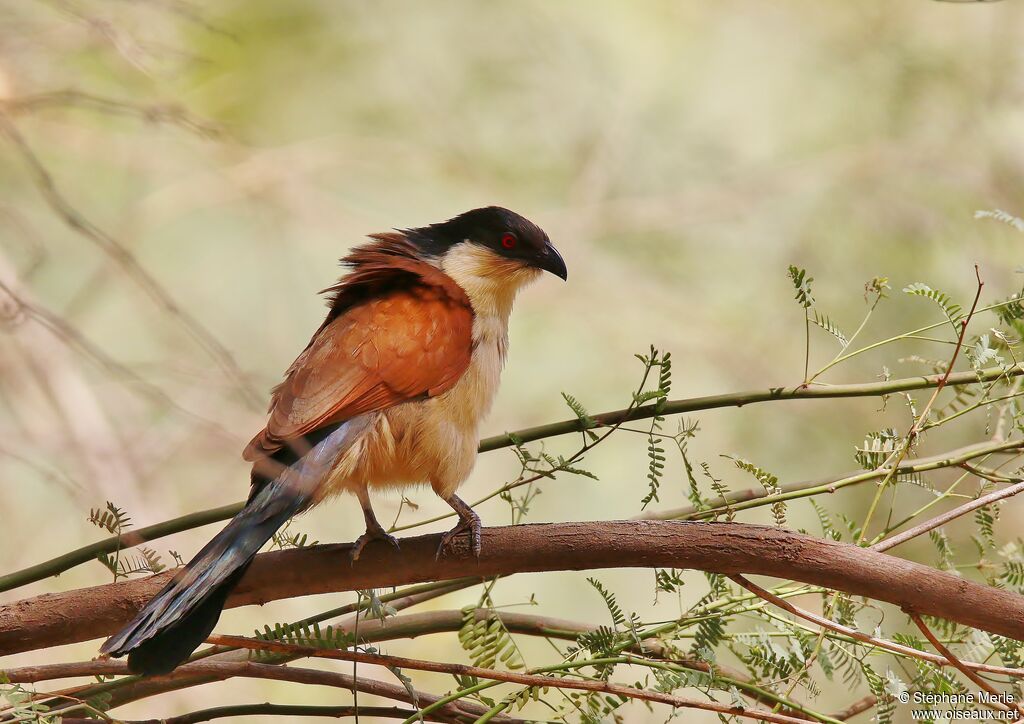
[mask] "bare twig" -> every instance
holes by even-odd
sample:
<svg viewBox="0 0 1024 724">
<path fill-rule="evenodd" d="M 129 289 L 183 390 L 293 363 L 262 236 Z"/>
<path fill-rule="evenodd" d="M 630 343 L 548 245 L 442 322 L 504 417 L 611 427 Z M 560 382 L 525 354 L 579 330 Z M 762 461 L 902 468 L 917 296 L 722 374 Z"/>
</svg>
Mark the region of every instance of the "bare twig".
<svg viewBox="0 0 1024 724">
<path fill-rule="evenodd" d="M 704 710 L 782 724 L 806 724 L 806 720 L 778 714 L 767 711 L 695 700 L 663 693 L 619 685 L 603 681 L 571 679 L 546 675 L 497 670 L 463 664 L 454 664 L 344 650 L 306 647 L 234 636 L 213 636 L 208 639 L 211 643 L 300 656 L 360 662 L 388 667 L 426 671 L 518 684 L 525 686 L 547 687 L 595 691 L 678 707 Z"/>
<path fill-rule="evenodd" d="M 202 424 L 211 431 L 232 442 L 240 442 L 241 438 L 229 432 L 218 423 L 183 407 L 159 386 L 143 378 L 130 368 L 117 361 L 83 335 L 78 329 L 56 314 L 41 305 L 33 303 L 25 299 L 0 279 L 0 292 L 4 293 L 16 308 L 16 313 L 21 313 L 34 321 L 70 347 L 92 360 L 112 376 L 127 383 L 129 387 L 140 390 L 150 399 Z"/>
<path fill-rule="evenodd" d="M 912 426 L 907 436 L 909 442 L 911 445 L 923 426 L 927 421 L 928 415 L 942 389 L 947 385 L 959 354 L 962 348 L 967 329 L 976 312 L 984 284 L 980 276 L 979 266 L 975 263 L 974 267 L 977 282 L 976 293 L 969 311 L 965 318 L 960 321 L 959 333 L 953 353 L 944 373 L 925 407 Z"/>
<path fill-rule="evenodd" d="M 720 497 L 707 501 L 707 507 L 699 508 L 693 505 L 642 514 L 638 519 L 676 520 L 698 520 L 714 518 L 730 510 L 734 512 L 765 505 L 773 502 L 790 500 L 821 494 L 831 494 L 843 488 L 885 478 L 893 474 L 908 475 L 961 466 L 967 461 L 994 454 L 1008 453 L 1015 454 L 1024 449 L 1024 440 L 978 443 L 935 455 L 902 462 L 894 467 L 883 465 L 873 470 L 861 470 L 821 479 L 781 484 L 778 493 L 769 494 L 763 486 L 730 492 L 727 497 Z"/>
<path fill-rule="evenodd" d="M 870 645 L 885 649 L 896 653 L 926 661 L 941 666 L 956 666 L 953 662 L 942 656 L 934 655 L 920 650 L 863 633 L 803 609 L 755 584 L 741 575 L 732 575 L 729 577 L 738 584 L 761 598 L 790 613 L 825 628 Z M 1024 676 L 1024 669 L 1019 669 L 972 662 L 960 662 L 973 670 L 1019 677 Z"/>
<path fill-rule="evenodd" d="M 960 327 L 955 347 L 950 360 L 945 370 L 923 410 L 916 417 L 898 450 L 894 450 L 890 457 L 895 462 L 887 462 L 888 473 L 880 482 L 865 517 L 857 542 L 863 541 L 883 493 L 894 476 L 897 470 L 914 445 L 921 431 L 927 423 L 930 412 L 939 394 L 949 382 L 954 366 L 963 345 L 967 329 L 976 312 L 983 286 L 978 265 L 974 265 L 977 282 L 976 293 L 969 312 L 960 322 Z"/>
<path fill-rule="evenodd" d="M 1003 489 L 986 494 L 920 524 L 900 534 L 873 544 L 870 548 L 877 551 L 886 551 L 909 540 L 980 508 L 1000 500 L 1014 496 L 1024 491 L 1024 481 Z"/>
<path fill-rule="evenodd" d="M 251 404 L 258 405 L 263 396 L 256 392 L 229 351 L 214 334 L 180 306 L 167 289 L 140 264 L 132 252 L 119 241 L 95 225 L 74 208 L 58 189 L 55 181 L 6 112 L 0 109 L 0 133 L 9 140 L 28 168 L 34 183 L 49 206 L 67 226 L 92 242 L 113 260 L 163 311 L 175 319 L 218 365 L 222 371 L 237 387 Z"/>
<path fill-rule="evenodd" d="M 983 690 L 993 695 L 996 700 L 992 703 L 996 708 L 1004 710 L 1011 708 L 999 702 L 1001 693 L 988 682 L 979 676 L 974 669 L 954 655 L 931 631 L 919 614 L 912 610 L 906 610 L 909 616 L 941 656 Z M 1024 711 L 1018 704 L 1011 707 L 1018 712 L 1018 718 Z"/>
<path fill-rule="evenodd" d="M 1004 376 L 1008 379 L 1024 374 L 1024 365 L 1014 365 L 1006 368 L 997 367 L 959 373 L 927 375 L 880 382 L 857 384 L 778 387 L 765 389 L 668 401 L 661 406 L 647 405 L 631 410 L 618 410 L 592 416 L 602 427 L 630 420 L 648 419 L 658 415 L 670 415 L 730 407 L 740 407 L 757 403 L 787 400 L 810 399 L 827 399 L 883 396 L 901 392 L 945 386 L 957 386 L 994 381 Z M 582 432 L 583 426 L 580 420 L 572 419 L 517 431 L 513 433 L 486 439 L 481 444 L 481 451 L 513 446 L 513 435 L 524 443 L 559 435 Z"/>
<path fill-rule="evenodd" d="M 878 702 L 878 697 L 872 694 L 868 694 L 841 711 L 833 715 L 833 718 L 845 721 L 857 715 L 874 708 Z"/>
<path fill-rule="evenodd" d="M 286 667 L 246 661 L 221 661 L 209 660 L 191 663 L 181 667 L 168 675 L 147 680 L 166 684 L 200 677 L 207 682 L 219 681 L 237 677 L 282 681 L 310 685 L 329 686 L 350 691 L 354 689 L 360 692 L 412 704 L 414 699 L 421 706 L 438 701 L 439 697 L 425 692 L 409 692 L 404 686 L 383 682 L 363 676 L 355 678 L 348 674 L 293 666 Z M 458 721 L 468 715 L 472 720 L 486 712 L 485 708 L 470 702 L 460 702 L 452 705 L 447 705 L 436 711 Z M 59 699 L 69 692 L 60 692 L 49 695 Z M 128 671 L 124 665 L 123 672 Z M 107 662 L 119 664 L 123 662 Z"/>
<path fill-rule="evenodd" d="M 132 117 L 151 123 L 174 125 L 207 138 L 221 138 L 224 134 L 223 126 L 194 116 L 177 104 L 156 104 L 144 105 L 102 97 L 73 89 L 63 89 L 0 100 L 0 109 L 5 110 L 11 115 L 17 115 L 48 108 L 61 107 L 77 107 L 108 114 Z"/>
<path fill-rule="evenodd" d="M 368 706 L 326 706 L 304 705 L 283 705 L 267 703 L 215 707 L 161 719 L 135 720 L 119 720 L 121 724 L 194 724 L 223 718 L 261 716 L 281 717 L 286 716 L 311 717 L 344 718 L 359 716 L 390 719 L 404 719 L 416 715 L 417 710 L 396 707 Z M 453 722 L 453 717 L 431 713 L 424 716 L 424 721 Z M 62 724 L 95 724 L 96 719 L 79 719 L 63 717 Z M 502 721 L 513 721 L 508 718 Z"/>
<path fill-rule="evenodd" d="M 399 707 L 347 706 L 285 705 L 267 703 L 215 707 L 196 711 L 186 714 L 159 719 L 137 720 L 119 720 L 120 724 L 195 724 L 223 718 L 259 716 L 269 716 L 280 717 L 287 716 L 310 717 L 345 718 L 357 716 L 391 719 L 405 719 L 416 714 L 418 710 L 404 709 Z M 96 719 L 85 719 L 62 717 L 62 724 L 95 724 Z M 446 722 L 453 722 L 453 717 L 431 713 L 424 717 L 425 721 Z"/>
</svg>

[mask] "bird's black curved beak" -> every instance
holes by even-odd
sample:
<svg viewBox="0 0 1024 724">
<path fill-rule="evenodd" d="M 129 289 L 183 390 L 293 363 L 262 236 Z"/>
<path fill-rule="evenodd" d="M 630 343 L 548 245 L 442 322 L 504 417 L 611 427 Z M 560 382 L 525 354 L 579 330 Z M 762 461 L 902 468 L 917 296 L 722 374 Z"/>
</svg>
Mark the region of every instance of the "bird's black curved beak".
<svg viewBox="0 0 1024 724">
<path fill-rule="evenodd" d="M 563 259 L 560 254 L 550 242 L 547 242 L 538 256 L 536 266 L 542 270 L 547 271 L 564 280 L 567 280 L 567 268 Z"/>
</svg>

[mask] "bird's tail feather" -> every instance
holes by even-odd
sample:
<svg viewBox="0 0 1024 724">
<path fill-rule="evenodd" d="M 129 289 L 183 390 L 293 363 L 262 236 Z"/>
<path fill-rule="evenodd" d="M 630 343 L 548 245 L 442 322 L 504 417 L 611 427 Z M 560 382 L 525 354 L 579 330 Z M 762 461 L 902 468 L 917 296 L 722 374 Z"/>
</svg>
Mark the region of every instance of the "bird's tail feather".
<svg viewBox="0 0 1024 724">
<path fill-rule="evenodd" d="M 227 597 L 239 581 L 258 551 L 288 519 L 309 505 L 317 488 L 338 456 L 351 445 L 365 426 L 358 420 L 349 420 L 319 442 L 313 448 L 253 494 L 243 510 L 188 563 L 137 615 L 125 628 L 104 643 L 99 651 L 117 657 L 128 654 L 129 669 L 134 673 L 149 674 L 167 673 L 189 657 L 214 628 Z"/>
</svg>

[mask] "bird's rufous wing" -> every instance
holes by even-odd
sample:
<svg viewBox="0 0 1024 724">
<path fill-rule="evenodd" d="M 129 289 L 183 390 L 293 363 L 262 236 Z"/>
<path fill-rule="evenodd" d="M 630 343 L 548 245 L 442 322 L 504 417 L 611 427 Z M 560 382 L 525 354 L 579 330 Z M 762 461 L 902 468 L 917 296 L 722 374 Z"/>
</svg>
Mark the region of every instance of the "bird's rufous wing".
<svg viewBox="0 0 1024 724">
<path fill-rule="evenodd" d="M 468 366 L 471 357 L 473 312 L 467 300 L 443 286 L 418 283 L 355 303 L 326 323 L 290 368 L 283 383 L 274 390 L 267 427 L 251 441 L 243 456 L 253 462 L 274 453 L 292 441 L 299 440 L 319 428 L 412 400 L 438 395 L 453 387 Z"/>
</svg>

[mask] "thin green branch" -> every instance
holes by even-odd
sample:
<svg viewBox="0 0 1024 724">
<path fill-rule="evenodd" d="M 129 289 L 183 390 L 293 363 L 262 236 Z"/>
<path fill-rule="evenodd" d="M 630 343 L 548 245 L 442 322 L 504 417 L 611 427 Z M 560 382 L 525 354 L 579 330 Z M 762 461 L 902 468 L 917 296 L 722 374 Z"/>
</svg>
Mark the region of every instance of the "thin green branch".
<svg viewBox="0 0 1024 724">
<path fill-rule="evenodd" d="M 964 343 L 967 329 L 976 312 L 984 284 L 977 264 L 974 266 L 977 282 L 976 293 L 968 315 L 960 321 L 957 342 L 945 371 L 941 376 L 922 412 L 913 422 L 898 451 L 894 451 L 895 463 L 889 468 L 889 472 L 882 480 L 869 507 L 861 529 L 859 543 L 863 540 L 883 493 L 890 482 L 899 466 L 907 455 L 927 421 L 928 416 L 942 389 L 947 386 L 957 359 Z"/>
<path fill-rule="evenodd" d="M 814 374 L 811 379 L 815 379 L 829 369 L 847 360 L 866 352 L 897 341 L 914 338 L 924 332 L 949 325 L 949 320 L 943 320 L 911 331 L 880 340 L 843 355 L 836 357 Z M 981 313 L 1020 303 L 1018 298 L 1004 301 L 976 309 L 976 313 Z"/>
<path fill-rule="evenodd" d="M 45 562 L 0 577 L 0 592 L 9 590 L 56 575 L 82 564 L 95 560 L 98 555 L 128 548 L 156 539 L 230 518 L 239 512 L 244 504 L 239 502 L 215 508 L 201 511 L 107 538 L 69 552 Z"/>
<path fill-rule="evenodd" d="M 643 514 L 640 519 L 663 520 L 702 520 L 725 514 L 728 510 L 739 511 L 774 503 L 826 493 L 831 493 L 849 486 L 884 478 L 892 473 L 892 468 L 880 467 L 873 470 L 863 471 L 825 479 L 792 483 L 781 485 L 781 493 L 769 495 L 764 488 L 743 490 L 712 500 L 709 508 L 699 509 L 692 505 L 664 511 L 659 511 Z M 1010 453 L 1024 451 L 1024 439 L 998 442 L 979 443 L 936 455 L 903 462 L 895 470 L 895 475 L 908 475 L 959 466 L 970 460 L 996 453 Z"/>
<path fill-rule="evenodd" d="M 668 401 L 660 405 L 647 405 L 631 410 L 621 410 L 597 414 L 592 417 L 603 427 L 631 420 L 648 419 L 657 415 L 670 415 L 783 400 L 867 397 L 878 397 L 897 393 L 938 387 L 944 375 L 932 374 L 871 383 L 854 384 L 777 387 L 765 389 Z M 480 445 L 481 452 L 512 446 L 514 437 L 524 443 L 582 431 L 582 424 L 578 418 L 517 431 L 513 433 L 485 438 Z M 1024 365 L 1015 365 L 1008 367 L 996 367 L 951 374 L 943 386 L 952 387 L 992 381 L 1004 375 L 1010 378 L 1024 374 Z"/>
<path fill-rule="evenodd" d="M 987 494 L 940 515 L 900 534 L 880 541 L 871 546 L 872 550 L 885 551 L 917 536 L 936 528 L 977 509 L 1015 495 L 1024 492 L 1024 482 L 1020 482 L 1004 489 Z"/>
</svg>

